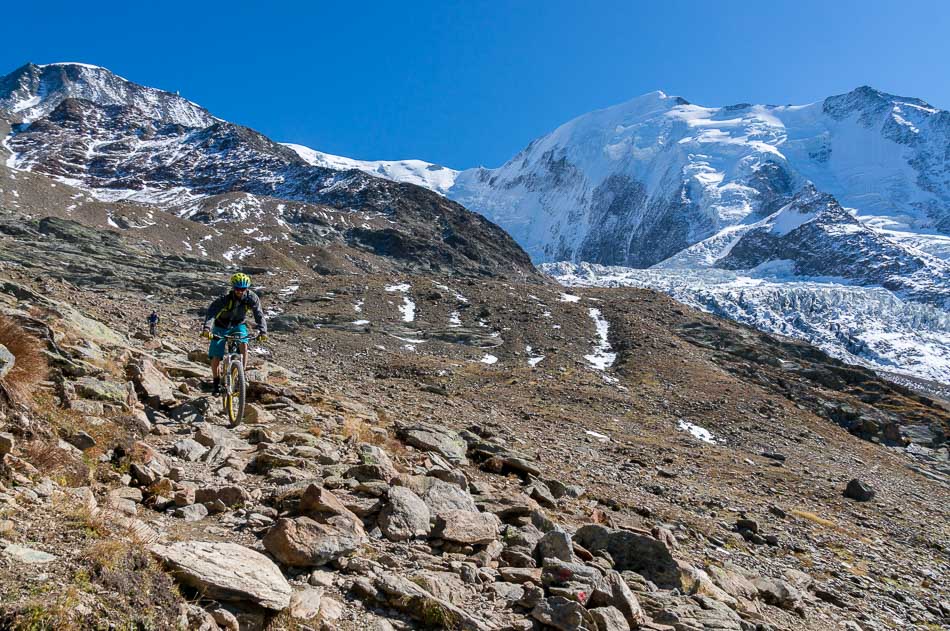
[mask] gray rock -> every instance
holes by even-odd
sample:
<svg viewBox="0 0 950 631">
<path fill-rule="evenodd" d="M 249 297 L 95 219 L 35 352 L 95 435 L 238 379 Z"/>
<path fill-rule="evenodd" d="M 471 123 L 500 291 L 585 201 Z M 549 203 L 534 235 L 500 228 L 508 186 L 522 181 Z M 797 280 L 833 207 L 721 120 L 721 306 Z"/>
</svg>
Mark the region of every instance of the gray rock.
<svg viewBox="0 0 950 631">
<path fill-rule="evenodd" d="M 494 628 L 450 603 L 434 596 L 422 587 L 403 577 L 386 573 L 375 579 L 374 585 L 389 605 L 432 628 L 455 629 L 462 631 L 489 631 Z"/>
<path fill-rule="evenodd" d="M 552 530 L 541 537 L 534 550 L 534 556 L 540 562 L 544 562 L 545 559 L 552 558 L 567 562 L 573 562 L 575 558 L 573 551 L 572 541 L 570 535 L 562 531 Z"/>
<path fill-rule="evenodd" d="M 392 541 L 402 541 L 413 538 L 428 535 L 430 528 L 430 511 L 425 502 L 409 489 L 405 487 L 394 486 L 389 490 L 388 501 L 379 516 L 378 525 L 385 536 Z"/>
<path fill-rule="evenodd" d="M 588 550 L 595 553 L 602 550 L 606 551 L 614 561 L 616 569 L 621 572 L 628 570 L 638 573 L 661 587 L 672 588 L 680 586 L 680 569 L 666 544 L 649 535 L 626 530 L 614 530 L 598 525 L 592 524 L 581 527 L 574 535 L 574 541 Z"/>
<path fill-rule="evenodd" d="M 524 588 L 520 585 L 508 582 L 497 582 L 489 585 L 489 589 L 493 592 L 496 599 L 513 603 L 516 603 L 524 598 L 525 592 Z"/>
<path fill-rule="evenodd" d="M 207 451 L 205 447 L 194 440 L 190 438 L 185 438 L 173 444 L 171 450 L 176 456 L 190 462 L 197 462 L 204 454 Z"/>
<path fill-rule="evenodd" d="M 455 484 L 434 477 L 424 476 L 419 476 L 410 479 L 410 488 L 417 493 L 429 508 L 430 512 L 435 515 L 446 510 L 463 510 L 473 512 L 478 510 L 473 497 L 467 491 Z"/>
<path fill-rule="evenodd" d="M 15 365 L 15 357 L 4 345 L 0 344 L 0 380 L 4 379 L 8 373 L 12 370 Z"/>
<path fill-rule="evenodd" d="M 153 407 L 174 405 L 178 400 L 175 396 L 176 386 L 155 364 L 150 358 L 146 357 L 130 367 L 130 373 L 134 381 L 143 395 L 143 400 Z"/>
<path fill-rule="evenodd" d="M 498 534 L 499 520 L 494 514 L 486 513 L 478 513 L 461 510 L 442 511 L 437 517 L 436 524 L 433 535 L 448 541 L 471 545 L 486 544 L 497 539 Z"/>
<path fill-rule="evenodd" d="M 653 622 L 685 630 L 715 629 L 717 631 L 746 631 L 750 626 L 725 604 L 704 596 L 697 595 L 687 599 L 678 599 L 672 602 L 667 602 L 658 611 L 651 611 Z"/>
<path fill-rule="evenodd" d="M 4 554 L 23 563 L 30 564 L 45 564 L 57 560 L 57 556 L 38 550 L 16 544 L 9 544 L 3 551 Z"/>
<path fill-rule="evenodd" d="M 538 603 L 532 611 L 531 616 L 543 624 L 561 631 L 598 631 L 597 624 L 594 618 L 581 604 L 560 596 L 552 596 Z"/>
<path fill-rule="evenodd" d="M 216 447 L 226 447 L 232 449 L 248 449 L 250 446 L 233 432 L 226 428 L 208 423 L 203 423 L 198 428 L 194 436 L 194 440 L 205 447 L 209 448 Z"/>
<path fill-rule="evenodd" d="M 618 572 L 612 570 L 607 572 L 603 579 L 591 594 L 587 607 L 601 607 L 614 608 L 620 612 L 624 621 L 629 627 L 638 628 L 645 620 L 645 616 L 639 602 L 622 577 Z"/>
<path fill-rule="evenodd" d="M 588 610 L 595 622 L 598 631 L 629 631 L 631 628 L 624 616 L 617 608 L 610 606 L 593 608 Z"/>
<path fill-rule="evenodd" d="M 178 580 L 210 598 L 225 601 L 248 601 L 271 610 L 283 610 L 289 606 L 292 593 L 292 589 L 276 565 L 265 556 L 246 547 L 233 543 L 216 543 L 193 541 L 186 541 L 165 545 L 153 545 L 150 550 L 168 566 Z"/>
<path fill-rule="evenodd" d="M 580 563 L 565 562 L 554 558 L 547 558 L 542 571 L 541 580 L 545 586 L 566 585 L 572 583 L 581 583 L 589 585 L 592 589 L 600 584 L 602 577 L 601 571 L 594 567 Z"/>
<path fill-rule="evenodd" d="M 804 616 L 804 605 L 801 593 L 786 580 L 759 577 L 752 581 L 758 592 L 760 598 L 767 603 L 799 614 Z"/>
<path fill-rule="evenodd" d="M 871 500 L 875 497 L 876 493 L 868 484 L 858 479 L 852 479 L 848 483 L 844 492 L 844 496 L 860 502 L 866 502 Z"/>
<path fill-rule="evenodd" d="M 397 428 L 397 433 L 402 440 L 412 446 L 425 451 L 433 451 L 453 462 L 461 464 L 467 463 L 466 457 L 467 445 L 457 432 L 444 427 L 418 423 L 401 426 Z"/>
<path fill-rule="evenodd" d="M 251 501 L 251 496 L 245 487 L 237 485 L 225 485 L 227 486 L 206 487 L 200 488 L 195 491 L 195 502 L 202 504 L 212 504 L 218 501 L 222 502 L 225 507 L 242 506 L 246 503 Z"/>
<path fill-rule="evenodd" d="M 97 444 L 94 438 L 85 431 L 81 430 L 73 434 L 69 435 L 66 439 L 67 442 L 77 448 L 83 451 L 93 448 Z"/>
<path fill-rule="evenodd" d="M 209 512 L 208 508 L 202 504 L 192 504 L 177 508 L 174 512 L 175 516 L 189 522 L 201 520 L 208 516 Z"/>
<path fill-rule="evenodd" d="M 320 612 L 323 593 L 323 588 L 318 588 L 306 587 L 294 592 L 291 598 L 289 609 L 290 614 L 295 618 L 303 620 L 310 620 L 316 618 Z"/>
<path fill-rule="evenodd" d="M 72 384 L 75 391 L 80 397 L 99 401 L 116 403 L 126 406 L 130 403 L 130 393 L 125 384 L 121 384 L 109 381 L 104 381 L 91 377 L 82 377 Z"/>
</svg>

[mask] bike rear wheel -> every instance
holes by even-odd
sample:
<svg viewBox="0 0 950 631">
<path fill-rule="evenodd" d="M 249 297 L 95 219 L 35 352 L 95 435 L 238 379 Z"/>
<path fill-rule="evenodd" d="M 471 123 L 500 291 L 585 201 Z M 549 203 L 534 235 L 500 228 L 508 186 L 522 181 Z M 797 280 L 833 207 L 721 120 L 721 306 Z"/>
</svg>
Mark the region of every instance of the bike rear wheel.
<svg viewBox="0 0 950 631">
<path fill-rule="evenodd" d="M 242 422 L 245 410 L 246 400 L 246 386 L 243 363 L 238 359 L 230 364 L 226 391 L 225 410 L 231 427 L 235 427 Z"/>
</svg>

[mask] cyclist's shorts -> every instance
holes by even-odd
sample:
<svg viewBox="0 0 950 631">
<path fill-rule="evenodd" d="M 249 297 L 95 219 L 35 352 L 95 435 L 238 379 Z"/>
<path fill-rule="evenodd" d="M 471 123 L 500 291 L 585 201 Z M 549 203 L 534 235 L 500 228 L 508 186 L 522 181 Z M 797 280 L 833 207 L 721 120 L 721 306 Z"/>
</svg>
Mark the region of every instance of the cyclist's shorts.
<svg viewBox="0 0 950 631">
<path fill-rule="evenodd" d="M 211 333 L 216 336 L 239 335 L 246 339 L 248 338 L 249 334 L 246 324 L 241 324 L 227 329 L 222 327 L 214 326 Z M 210 343 L 208 353 L 209 358 L 223 358 L 226 347 L 226 340 L 213 338 Z"/>
</svg>

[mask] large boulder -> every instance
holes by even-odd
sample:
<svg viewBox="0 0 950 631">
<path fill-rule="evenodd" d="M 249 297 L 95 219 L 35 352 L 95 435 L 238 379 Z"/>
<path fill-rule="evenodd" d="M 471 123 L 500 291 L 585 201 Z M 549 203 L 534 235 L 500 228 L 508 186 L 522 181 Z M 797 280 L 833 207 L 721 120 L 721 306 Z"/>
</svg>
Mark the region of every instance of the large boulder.
<svg viewBox="0 0 950 631">
<path fill-rule="evenodd" d="M 81 377 L 72 384 L 77 395 L 83 398 L 119 404 L 125 406 L 131 406 L 134 401 L 134 397 L 127 384 L 121 384 L 111 381 L 100 380 L 93 377 Z"/>
<path fill-rule="evenodd" d="M 469 492 L 455 484 L 431 476 L 415 476 L 410 481 L 410 487 L 425 503 L 433 515 L 448 510 L 464 510 L 476 513 L 477 509 L 474 499 Z"/>
<path fill-rule="evenodd" d="M 758 592 L 760 598 L 767 603 L 796 613 L 804 617 L 804 605 L 801 592 L 787 581 L 773 578 L 759 577 L 752 581 Z"/>
<path fill-rule="evenodd" d="M 409 489 L 405 487 L 395 486 L 390 488 L 388 495 L 388 502 L 379 516 L 378 525 L 385 536 L 392 541 L 401 541 L 427 535 L 430 529 L 430 512 L 425 502 Z"/>
<path fill-rule="evenodd" d="M 647 534 L 624 530 L 614 530 L 595 524 L 590 524 L 578 529 L 574 536 L 574 541 L 591 552 L 602 550 L 607 551 L 615 563 L 615 568 L 620 571 L 629 570 L 640 574 L 663 588 L 677 588 L 681 587 L 680 576 L 680 569 L 669 548 L 665 543 Z"/>
<path fill-rule="evenodd" d="M 357 530 L 349 519 L 335 515 L 322 524 L 307 517 L 289 518 L 282 518 L 268 531 L 263 540 L 264 547 L 281 563 L 294 567 L 313 567 L 323 565 L 341 557 L 357 551 L 365 541 L 365 536 L 361 529 Z"/>
<path fill-rule="evenodd" d="M 275 564 L 264 555 L 235 543 L 186 541 L 163 545 L 153 545 L 150 550 L 169 568 L 179 581 L 191 587 L 209 598 L 226 601 L 247 601 L 271 610 L 282 610 L 289 606 L 293 590 Z"/>
<path fill-rule="evenodd" d="M 421 450 L 434 452 L 453 462 L 461 464 L 466 464 L 467 443 L 453 430 L 443 427 L 421 423 L 402 425 L 398 429 L 398 435 L 406 443 Z"/>
<path fill-rule="evenodd" d="M 601 607 L 614 608 L 620 611 L 627 625 L 633 628 L 638 628 L 645 620 L 645 616 L 639 602 L 622 577 L 618 572 L 610 570 L 591 595 L 587 607 Z"/>
<path fill-rule="evenodd" d="M 852 479 L 848 483 L 844 492 L 844 496 L 860 502 L 866 502 L 871 500 L 875 497 L 876 493 L 868 484 L 858 479 Z"/>
<path fill-rule="evenodd" d="M 174 405 L 177 400 L 175 396 L 175 385 L 156 365 L 150 358 L 144 357 L 140 361 L 129 366 L 129 374 L 139 390 L 145 403 L 153 407 Z"/>
</svg>

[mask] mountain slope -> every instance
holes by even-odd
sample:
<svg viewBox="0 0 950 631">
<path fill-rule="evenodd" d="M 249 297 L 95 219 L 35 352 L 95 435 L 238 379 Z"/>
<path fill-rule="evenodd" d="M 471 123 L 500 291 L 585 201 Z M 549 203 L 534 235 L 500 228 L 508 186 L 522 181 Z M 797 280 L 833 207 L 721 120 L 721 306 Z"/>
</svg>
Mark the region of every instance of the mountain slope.
<svg viewBox="0 0 950 631">
<path fill-rule="evenodd" d="M 465 273 L 537 276 L 527 256 L 504 232 L 484 218 L 425 188 L 374 177 L 356 169 L 342 171 L 310 164 L 291 149 L 245 127 L 217 119 L 181 97 L 128 82 L 104 70 L 70 63 L 45 66 L 26 66 L 0 80 L 0 115 L 14 123 L 3 144 L 10 154 L 5 163 L 8 168 L 46 175 L 89 192 L 102 202 L 141 202 L 197 220 L 212 221 L 212 217 L 194 210 L 214 197 L 239 193 L 250 197 L 229 199 L 233 212 L 218 212 L 213 219 L 249 220 L 248 230 L 268 225 L 282 226 L 304 241 L 312 240 L 314 218 L 321 222 L 319 208 L 284 216 L 288 204 L 272 203 L 267 199 L 285 200 L 351 214 L 350 220 L 342 220 L 341 237 L 351 246 L 408 262 L 409 266 Z M 252 218 L 242 213 L 249 205 L 257 209 Z"/>
</svg>

